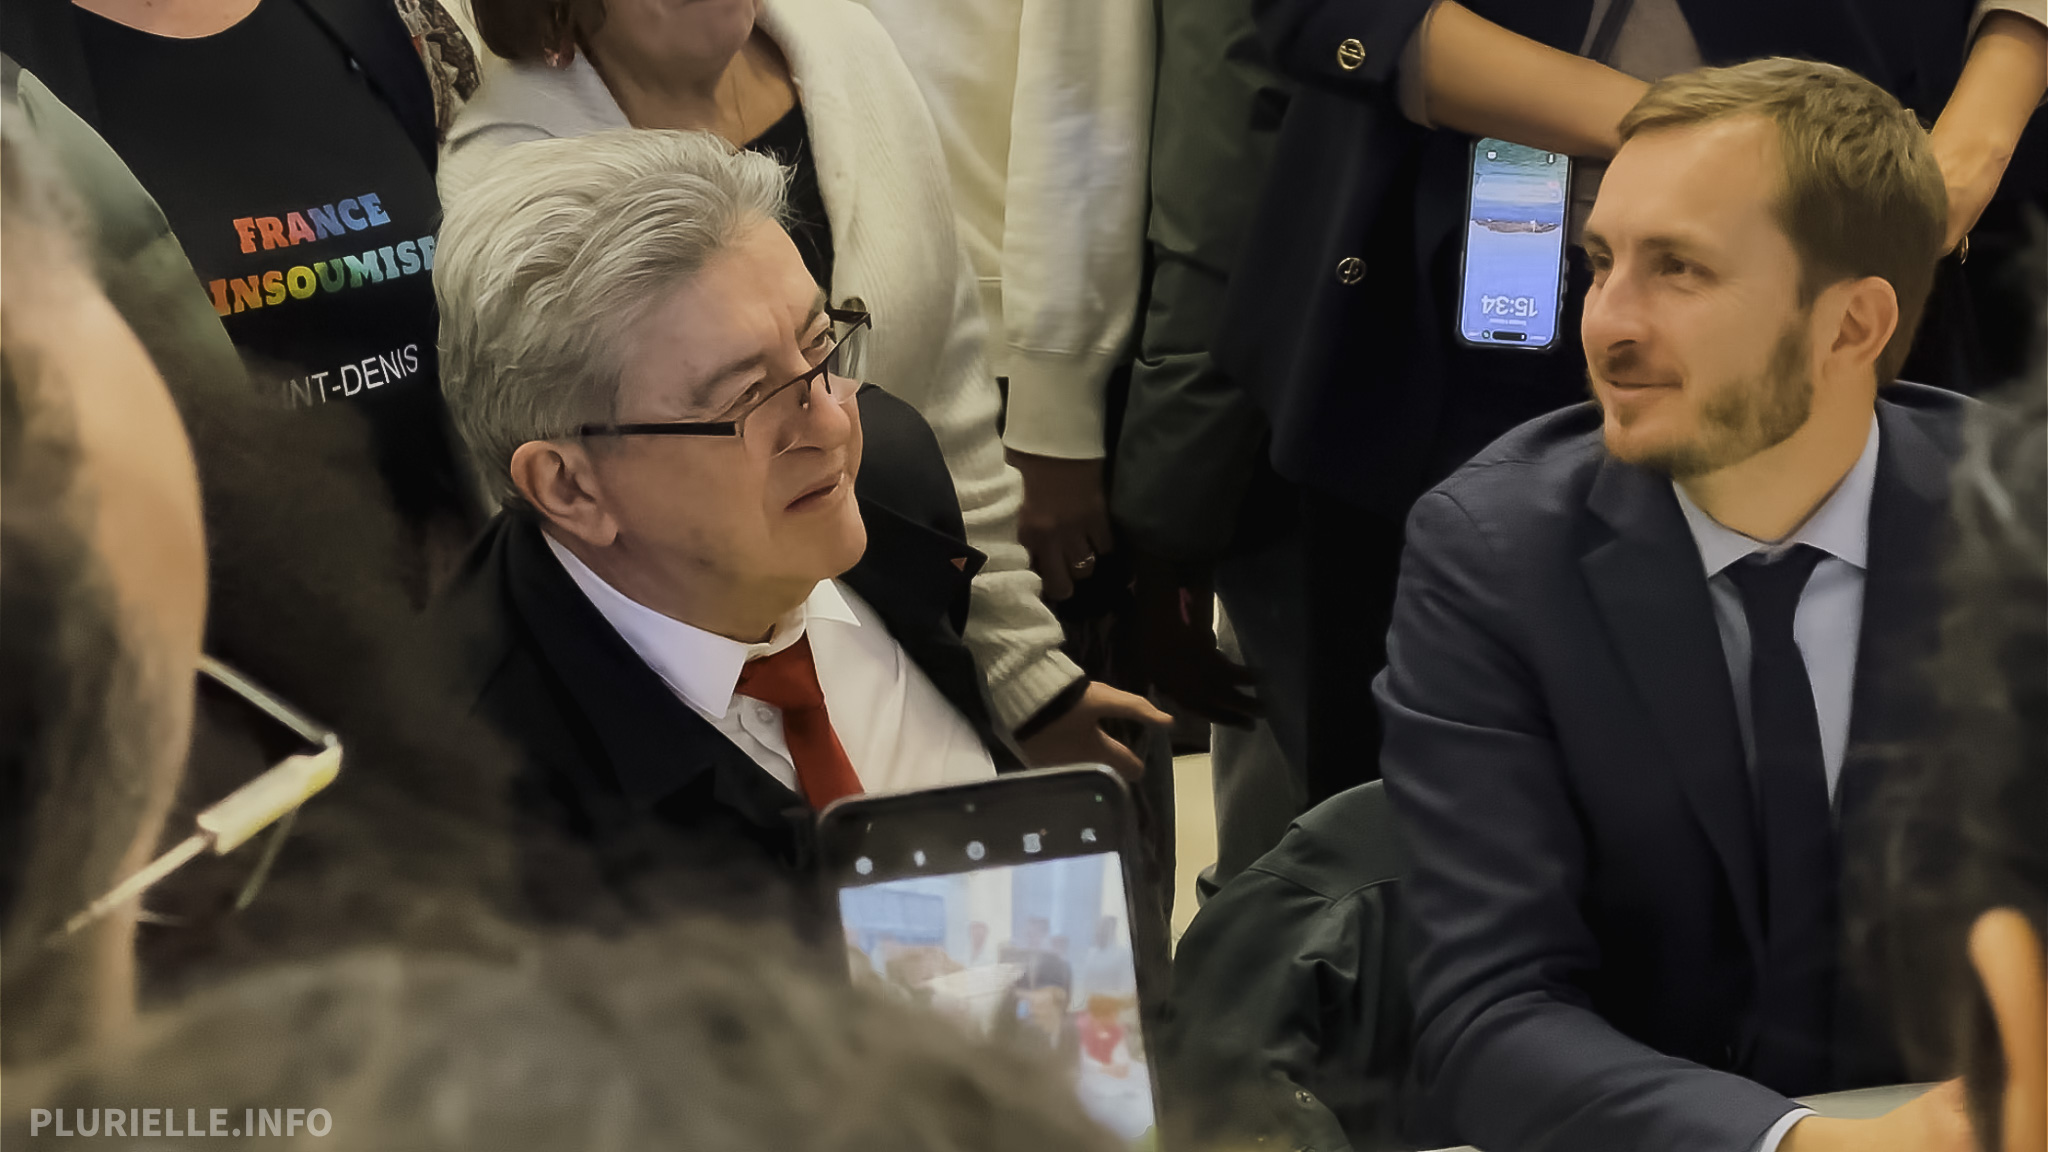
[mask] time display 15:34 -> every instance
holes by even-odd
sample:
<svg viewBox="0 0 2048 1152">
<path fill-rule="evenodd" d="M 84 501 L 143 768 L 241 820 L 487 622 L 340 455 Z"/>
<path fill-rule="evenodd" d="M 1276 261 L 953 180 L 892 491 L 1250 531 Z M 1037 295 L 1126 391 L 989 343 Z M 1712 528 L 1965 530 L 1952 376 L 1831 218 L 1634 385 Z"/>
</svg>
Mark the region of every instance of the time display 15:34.
<svg viewBox="0 0 2048 1152">
<path fill-rule="evenodd" d="M 1535 297 L 1521 296 L 1502 295 L 1480 295 L 1481 315 L 1523 318 L 1534 318 L 1540 315 L 1539 301 Z"/>
</svg>

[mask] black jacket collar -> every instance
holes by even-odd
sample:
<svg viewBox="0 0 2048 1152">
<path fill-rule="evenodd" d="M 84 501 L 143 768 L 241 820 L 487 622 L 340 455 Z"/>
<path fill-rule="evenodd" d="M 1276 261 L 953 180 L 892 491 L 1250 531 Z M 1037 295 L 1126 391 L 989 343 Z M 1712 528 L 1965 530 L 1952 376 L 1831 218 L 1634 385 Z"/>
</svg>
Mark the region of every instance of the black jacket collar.
<svg viewBox="0 0 2048 1152">
<path fill-rule="evenodd" d="M 635 808 L 649 808 L 710 772 L 715 800 L 763 828 L 778 829 L 805 807 L 801 797 L 764 772 L 724 736 L 675 696 L 586 598 L 548 548 L 538 525 L 528 516 L 505 513 L 487 530 L 489 562 L 501 566 L 506 607 L 528 634 L 601 745 L 614 782 Z M 860 503 L 870 542 L 861 563 L 840 578 L 876 610 L 909 656 L 980 735 L 1000 771 L 1022 767 L 1014 752 L 995 732 L 981 676 L 958 635 L 955 616 L 964 615 L 968 581 L 982 560 L 972 549 L 867 500 Z"/>
</svg>

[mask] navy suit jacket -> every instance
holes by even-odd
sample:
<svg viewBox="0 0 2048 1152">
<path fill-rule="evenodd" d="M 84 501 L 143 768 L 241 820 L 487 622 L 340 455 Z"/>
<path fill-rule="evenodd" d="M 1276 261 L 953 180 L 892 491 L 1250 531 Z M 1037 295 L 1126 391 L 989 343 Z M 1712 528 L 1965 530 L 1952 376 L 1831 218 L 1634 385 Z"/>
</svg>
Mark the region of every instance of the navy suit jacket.
<svg viewBox="0 0 2048 1152">
<path fill-rule="evenodd" d="M 1734 701 L 1699 553 L 1667 479 L 1610 459 L 1602 446 L 1598 408 L 1586 403 L 1520 426 L 1421 499 L 1412 514 L 1385 670 L 1375 686 L 1385 725 L 1383 777 L 1411 852 L 1404 879 L 1416 940 L 1411 969 L 1416 1016 L 1413 1079 L 1423 1138 L 1516 1150 L 1743 1152 L 1791 1107 L 1783 1095 L 1743 1077 L 1754 1050 L 1753 995 L 1762 966 L 1761 849 Z M 1883 745 L 1911 737 L 1933 711 L 1918 671 L 1936 639 L 1938 547 L 1965 399 L 1916 385 L 1892 385 L 1879 399 L 1880 443 L 1848 752 L 1837 796 L 1848 855 L 1878 774 Z M 1838 1089 L 1899 1078 L 1884 1022 L 1844 991 L 1836 1036 Z"/>
</svg>

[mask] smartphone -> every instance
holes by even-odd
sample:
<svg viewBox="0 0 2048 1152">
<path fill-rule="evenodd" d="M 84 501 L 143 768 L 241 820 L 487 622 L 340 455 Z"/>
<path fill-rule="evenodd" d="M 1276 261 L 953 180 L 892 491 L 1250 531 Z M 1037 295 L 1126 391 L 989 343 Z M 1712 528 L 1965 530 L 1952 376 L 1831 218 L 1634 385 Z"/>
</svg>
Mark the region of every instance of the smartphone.
<svg viewBox="0 0 2048 1152">
<path fill-rule="evenodd" d="M 833 887 L 854 980 L 886 982 L 982 1035 L 1048 1053 L 1068 1077 L 1084 1110 L 1132 1148 L 1156 1147 L 1158 1091 L 1141 1027 L 1151 990 L 1141 988 L 1135 957 L 1145 952 L 1147 928 L 1134 928 L 1136 834 L 1129 797 L 1120 778 L 1106 768 L 1078 768 L 1016 773 L 981 782 L 908 793 L 843 799 L 820 814 L 819 847 L 826 880 Z"/>
<path fill-rule="evenodd" d="M 1473 144 L 1460 292 L 1459 336 L 1465 343 L 1476 346 L 1531 350 L 1548 349 L 1555 344 L 1565 281 L 1566 218 L 1569 206 L 1571 164 L 1569 156 L 1484 137 Z"/>
</svg>

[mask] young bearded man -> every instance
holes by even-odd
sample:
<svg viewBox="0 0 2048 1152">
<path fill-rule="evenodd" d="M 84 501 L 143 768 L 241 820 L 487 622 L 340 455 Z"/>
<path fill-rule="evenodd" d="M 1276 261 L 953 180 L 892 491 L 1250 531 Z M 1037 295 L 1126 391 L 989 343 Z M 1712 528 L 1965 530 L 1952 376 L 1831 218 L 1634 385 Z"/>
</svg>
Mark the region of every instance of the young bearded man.
<svg viewBox="0 0 2048 1152">
<path fill-rule="evenodd" d="M 1584 235 L 1593 273 L 1581 327 L 1594 403 L 1541 418 L 1505 436 L 1415 506 L 1378 700 L 1386 722 L 1383 774 L 1411 853 L 1404 886 L 1414 914 L 1417 1108 L 1428 1137 L 1495 1148 L 1728 1152 L 1941 1147 L 1968 1137 L 1949 1091 L 1869 1122 L 1814 1119 L 1789 1097 L 1903 1079 L 1879 1019 L 1838 978 L 1838 876 L 1881 766 L 1876 751 L 1907 736 L 1931 712 L 1913 677 L 1937 620 L 1936 549 L 1962 401 L 1893 379 L 1910 345 L 1944 239 L 1946 194 L 1925 134 L 1893 97 L 1849 71 L 1820 63 L 1771 59 L 1678 75 L 1655 85 L 1630 114 Z"/>
</svg>

